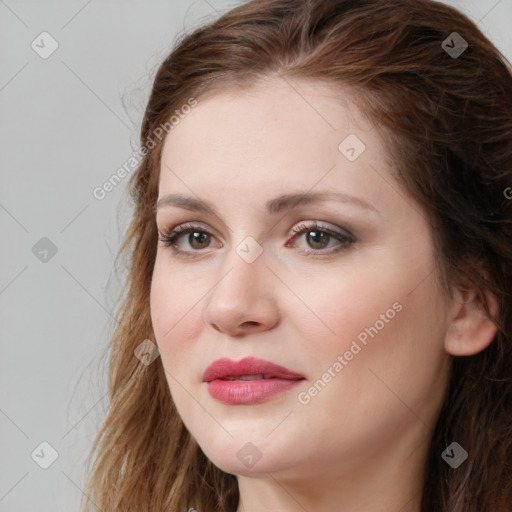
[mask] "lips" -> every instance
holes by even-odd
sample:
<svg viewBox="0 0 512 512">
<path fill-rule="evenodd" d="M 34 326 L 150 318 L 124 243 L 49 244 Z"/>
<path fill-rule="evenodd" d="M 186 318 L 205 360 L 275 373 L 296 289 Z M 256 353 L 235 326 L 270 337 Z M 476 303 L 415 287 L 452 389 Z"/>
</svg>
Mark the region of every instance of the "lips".
<svg viewBox="0 0 512 512">
<path fill-rule="evenodd" d="M 252 357 L 248 357 L 236 362 L 228 358 L 218 359 L 209 366 L 204 373 L 203 378 L 203 382 L 211 382 L 215 380 L 259 380 L 264 379 L 301 380 L 305 377 L 284 367 L 268 361 Z"/>
<path fill-rule="evenodd" d="M 218 359 L 206 369 L 202 379 L 206 383 L 209 394 L 216 400 L 224 404 L 234 406 L 260 404 L 297 386 L 305 377 L 284 367 L 271 362 L 251 357 L 247 357 L 237 362 L 227 358 Z"/>
</svg>

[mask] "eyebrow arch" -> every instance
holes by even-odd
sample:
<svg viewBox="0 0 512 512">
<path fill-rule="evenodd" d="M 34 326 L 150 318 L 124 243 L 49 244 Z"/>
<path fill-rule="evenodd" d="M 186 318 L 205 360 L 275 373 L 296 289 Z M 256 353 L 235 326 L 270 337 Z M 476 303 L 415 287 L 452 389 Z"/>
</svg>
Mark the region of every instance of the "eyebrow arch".
<svg viewBox="0 0 512 512">
<path fill-rule="evenodd" d="M 284 194 L 266 202 L 265 207 L 268 214 L 275 215 L 288 211 L 298 205 L 315 203 L 328 200 L 333 200 L 345 203 L 349 203 L 364 209 L 378 214 L 377 209 L 371 204 L 357 197 L 345 193 L 337 192 L 303 192 L 299 193 Z M 174 206 L 193 211 L 201 212 L 217 216 L 217 212 L 214 206 L 210 202 L 203 200 L 176 194 L 168 194 L 159 199 L 156 205 L 156 209 L 168 206 Z"/>
</svg>

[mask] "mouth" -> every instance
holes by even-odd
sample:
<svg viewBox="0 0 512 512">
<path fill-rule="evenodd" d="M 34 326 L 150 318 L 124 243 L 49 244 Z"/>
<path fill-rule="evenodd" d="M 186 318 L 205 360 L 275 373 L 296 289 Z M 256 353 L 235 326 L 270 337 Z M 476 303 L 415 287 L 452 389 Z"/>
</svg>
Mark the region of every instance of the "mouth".
<svg viewBox="0 0 512 512">
<path fill-rule="evenodd" d="M 207 383 L 209 392 L 212 397 L 222 403 L 230 405 L 250 405 L 263 402 L 278 394 L 285 392 L 304 380 L 303 376 L 284 367 L 271 362 L 253 358 L 245 358 L 237 363 L 227 358 L 223 358 L 216 361 L 208 367 L 203 376 L 203 381 Z"/>
</svg>

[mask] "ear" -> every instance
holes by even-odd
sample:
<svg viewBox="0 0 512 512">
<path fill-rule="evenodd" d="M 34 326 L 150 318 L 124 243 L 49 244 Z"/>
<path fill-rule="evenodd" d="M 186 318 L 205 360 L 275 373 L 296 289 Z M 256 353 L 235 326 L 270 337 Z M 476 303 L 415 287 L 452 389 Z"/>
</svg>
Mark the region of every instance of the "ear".
<svg viewBox="0 0 512 512">
<path fill-rule="evenodd" d="M 493 340 L 497 330 L 493 320 L 487 317 L 483 305 L 474 288 L 467 290 L 456 290 L 452 304 L 452 318 L 445 337 L 445 350 L 450 354 L 454 356 L 468 356 L 476 354 L 480 352 L 489 346 Z M 492 318 L 496 318 L 498 307 L 498 303 L 494 295 L 487 293 L 486 296 Z"/>
</svg>

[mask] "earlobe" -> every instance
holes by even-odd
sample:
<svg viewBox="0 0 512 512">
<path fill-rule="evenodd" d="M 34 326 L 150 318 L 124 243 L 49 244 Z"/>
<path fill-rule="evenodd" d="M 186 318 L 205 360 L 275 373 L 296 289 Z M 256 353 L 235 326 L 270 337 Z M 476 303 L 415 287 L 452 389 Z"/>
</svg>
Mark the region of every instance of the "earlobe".
<svg viewBox="0 0 512 512">
<path fill-rule="evenodd" d="M 487 315 L 482 303 L 474 289 L 470 291 L 456 291 L 453 302 L 453 315 L 446 334 L 445 341 L 445 350 L 450 354 L 454 356 L 468 356 L 477 354 L 489 346 L 492 342 L 497 331 L 495 324 Z M 496 318 L 498 307 L 497 299 L 491 293 L 486 294 L 492 318 Z"/>
</svg>

